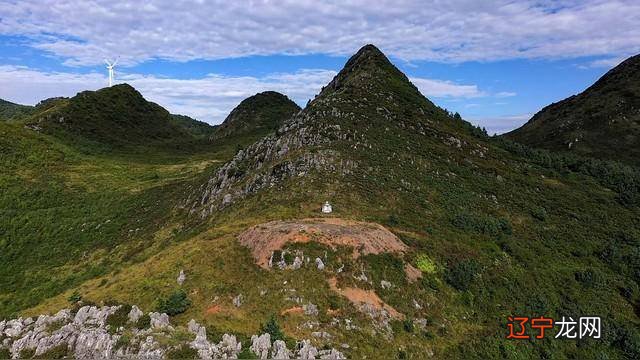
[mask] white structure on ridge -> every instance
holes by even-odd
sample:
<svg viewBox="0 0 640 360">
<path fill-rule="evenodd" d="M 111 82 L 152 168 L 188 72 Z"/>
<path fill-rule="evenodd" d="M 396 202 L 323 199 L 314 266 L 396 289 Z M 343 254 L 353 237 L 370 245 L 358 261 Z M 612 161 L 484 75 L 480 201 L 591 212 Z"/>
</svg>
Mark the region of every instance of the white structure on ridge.
<svg viewBox="0 0 640 360">
<path fill-rule="evenodd" d="M 117 59 L 113 62 L 111 62 L 105 59 L 105 63 L 107 64 L 108 74 L 109 87 L 111 87 L 113 85 L 114 75 L 114 68 L 118 61 Z"/>
<path fill-rule="evenodd" d="M 332 208 L 331 204 L 327 201 L 323 204 L 322 209 L 322 213 L 332 213 Z"/>
</svg>

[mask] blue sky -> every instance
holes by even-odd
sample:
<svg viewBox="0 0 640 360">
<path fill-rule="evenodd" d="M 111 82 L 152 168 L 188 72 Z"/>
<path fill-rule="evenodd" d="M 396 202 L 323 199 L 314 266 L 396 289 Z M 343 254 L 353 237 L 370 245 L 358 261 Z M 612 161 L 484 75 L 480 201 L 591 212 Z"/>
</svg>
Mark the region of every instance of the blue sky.
<svg viewBox="0 0 640 360">
<path fill-rule="evenodd" d="M 434 102 L 493 132 L 504 132 L 519 126 L 544 106 L 582 91 L 623 59 L 640 52 L 640 4 L 636 1 L 564 1 L 459 0 L 451 1 L 303 1 L 143 1 L 0 0 L 0 98 L 30 105 L 50 96 L 71 96 L 82 90 L 99 88 L 108 84 L 103 59 L 120 57 L 115 81 L 131 83 L 147 98 L 177 113 L 189 115 L 214 124 L 220 122 L 239 101 L 259 91 L 272 90 L 283 92 L 301 105 L 314 96 L 340 69 L 351 54 L 367 43 L 374 43 Z"/>
</svg>

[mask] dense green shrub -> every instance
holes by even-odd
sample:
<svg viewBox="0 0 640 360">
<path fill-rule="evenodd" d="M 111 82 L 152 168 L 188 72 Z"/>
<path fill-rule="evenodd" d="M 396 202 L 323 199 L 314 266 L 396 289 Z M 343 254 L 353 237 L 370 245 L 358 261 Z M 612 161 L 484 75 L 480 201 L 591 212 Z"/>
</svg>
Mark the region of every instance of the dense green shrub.
<svg viewBox="0 0 640 360">
<path fill-rule="evenodd" d="M 502 137 L 493 137 L 492 142 L 512 153 L 526 158 L 536 164 L 543 167 L 554 169 L 558 171 L 570 171 L 594 177 L 603 185 L 613 190 L 617 193 L 617 199 L 620 204 L 627 206 L 636 206 L 640 204 L 640 169 L 613 161 L 582 157 L 566 153 L 556 153 L 545 150 L 531 148 L 521 144 L 509 140 Z"/>
<path fill-rule="evenodd" d="M 271 341 L 280 340 L 284 340 L 285 336 L 280 327 L 274 315 L 271 315 L 265 324 L 261 324 L 260 331 L 262 333 L 268 333 L 271 337 Z"/>
<path fill-rule="evenodd" d="M 411 333 L 413 333 L 414 329 L 414 325 L 412 320 L 410 319 L 405 319 L 403 322 L 403 328 L 406 332 Z"/>
<path fill-rule="evenodd" d="M 545 221 L 547 218 L 547 212 L 545 208 L 543 207 L 537 207 L 531 210 L 531 215 L 536 219 L 540 221 Z"/>
<path fill-rule="evenodd" d="M 80 295 L 78 291 L 74 291 L 68 298 L 67 300 L 71 303 L 74 304 L 82 300 L 82 296 Z"/>
<path fill-rule="evenodd" d="M 147 314 L 143 314 L 138 320 L 136 323 L 136 328 L 141 330 L 148 329 L 150 326 L 150 322 L 151 320 L 149 315 Z"/>
<path fill-rule="evenodd" d="M 435 273 L 437 269 L 435 264 L 428 256 L 424 254 L 420 254 L 416 259 L 416 267 L 421 271 L 428 274 Z"/>
<path fill-rule="evenodd" d="M 599 273 L 593 269 L 586 269 L 575 272 L 575 279 L 585 287 L 591 288 L 596 286 L 601 282 L 601 277 Z"/>
<path fill-rule="evenodd" d="M 481 234 L 495 236 L 502 234 L 510 235 L 513 232 L 510 224 L 507 219 L 501 218 L 497 219 L 486 216 L 480 216 L 468 213 L 459 213 L 452 220 L 452 225 L 459 229 L 471 232 L 475 232 Z"/>
<path fill-rule="evenodd" d="M 184 312 L 191 304 L 191 302 L 187 295 L 185 291 L 181 289 L 174 292 L 165 298 L 158 299 L 157 302 L 156 311 L 160 312 L 165 313 L 171 316 L 179 314 Z"/>
<path fill-rule="evenodd" d="M 107 317 L 106 324 L 109 325 L 109 332 L 114 333 L 121 327 L 125 326 L 129 320 L 128 315 L 131 310 L 131 305 L 121 305 L 119 309 L 115 312 Z"/>
<path fill-rule="evenodd" d="M 459 262 L 447 268 L 445 275 L 445 280 L 456 289 L 460 291 L 464 291 L 468 289 L 476 275 L 480 272 L 480 264 L 474 259 L 468 259 Z"/>
</svg>

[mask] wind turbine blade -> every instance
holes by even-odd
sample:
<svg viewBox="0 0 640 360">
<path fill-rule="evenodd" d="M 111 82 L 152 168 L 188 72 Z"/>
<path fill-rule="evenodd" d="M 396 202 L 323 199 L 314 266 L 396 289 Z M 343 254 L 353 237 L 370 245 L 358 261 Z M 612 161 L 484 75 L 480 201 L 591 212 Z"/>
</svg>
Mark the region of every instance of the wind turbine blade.
<svg viewBox="0 0 640 360">
<path fill-rule="evenodd" d="M 112 66 L 111 65 L 107 59 L 104 59 L 104 61 L 108 66 Z"/>
<path fill-rule="evenodd" d="M 112 66 L 115 66 L 118 62 L 119 61 L 119 57 L 113 62 Z"/>
</svg>

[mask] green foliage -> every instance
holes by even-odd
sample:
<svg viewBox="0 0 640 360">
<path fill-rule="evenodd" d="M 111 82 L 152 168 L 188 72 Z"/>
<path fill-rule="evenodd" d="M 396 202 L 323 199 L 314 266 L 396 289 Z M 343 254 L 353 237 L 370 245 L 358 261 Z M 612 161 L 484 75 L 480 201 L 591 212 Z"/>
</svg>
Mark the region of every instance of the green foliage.
<svg viewBox="0 0 640 360">
<path fill-rule="evenodd" d="M 76 290 L 69 296 L 67 300 L 71 303 L 74 304 L 82 300 L 82 297 L 78 291 Z"/>
<path fill-rule="evenodd" d="M 281 340 L 285 340 L 285 336 L 280 327 L 276 319 L 275 315 L 271 315 L 265 324 L 261 324 L 260 329 L 260 333 L 266 333 L 270 334 L 272 341 Z"/>
<path fill-rule="evenodd" d="M 469 213 L 459 213 L 452 220 L 452 224 L 457 228 L 462 230 L 474 232 L 481 234 L 493 236 L 497 236 L 502 234 L 509 235 L 512 233 L 512 228 L 508 220 L 502 218 L 496 219 L 491 217 L 474 215 Z"/>
<path fill-rule="evenodd" d="M 36 350 L 35 348 L 24 348 L 20 351 L 19 356 L 19 358 L 22 359 L 30 359 L 34 357 Z"/>
<path fill-rule="evenodd" d="M 602 280 L 600 275 L 597 271 L 593 269 L 588 268 L 583 270 L 577 271 L 575 274 L 575 279 L 585 287 L 590 288 L 594 287 L 599 285 Z"/>
<path fill-rule="evenodd" d="M 387 224 L 390 226 L 396 226 L 399 224 L 399 220 L 396 214 L 390 214 L 387 219 Z"/>
<path fill-rule="evenodd" d="M 416 259 L 416 267 L 421 271 L 424 273 L 431 274 L 436 272 L 437 270 L 436 264 L 425 254 L 420 254 Z"/>
<path fill-rule="evenodd" d="M 545 208 L 543 207 L 537 207 L 531 210 L 531 215 L 536 219 L 540 221 L 545 221 L 547 218 L 547 212 Z"/>
<path fill-rule="evenodd" d="M 106 324 L 109 325 L 109 333 L 115 333 L 120 327 L 124 327 L 129 321 L 128 315 L 131 310 L 132 306 L 130 305 L 121 305 L 119 309 L 115 312 L 107 317 Z"/>
<path fill-rule="evenodd" d="M 8 348 L 0 347 L 0 359 L 5 360 L 11 359 L 11 354 L 9 349 Z"/>
<path fill-rule="evenodd" d="M 456 263 L 448 267 L 445 273 L 445 280 L 456 289 L 460 291 L 464 291 L 468 290 L 475 277 L 480 272 L 480 264 L 474 259 L 467 259 Z"/>
<path fill-rule="evenodd" d="M 403 329 L 408 333 L 413 333 L 414 331 L 414 327 L 413 320 L 411 319 L 405 319 L 403 322 Z"/>
<path fill-rule="evenodd" d="M 30 106 L 16 104 L 0 99 L 0 121 L 14 121 L 27 116 L 34 111 L 34 107 Z"/>
<path fill-rule="evenodd" d="M 195 359 L 199 359 L 198 352 L 194 349 L 187 345 L 182 345 L 178 347 L 171 350 L 167 352 L 167 359 L 183 359 L 188 360 Z"/>
<path fill-rule="evenodd" d="M 588 158 L 566 153 L 554 153 L 546 150 L 529 148 L 525 145 L 508 140 L 501 137 L 499 138 L 493 138 L 493 142 L 512 153 L 525 158 L 543 167 L 563 172 L 574 172 L 590 176 L 599 180 L 601 184 L 610 188 L 618 194 L 617 199 L 620 203 L 626 206 L 636 206 L 640 204 L 640 169 L 609 160 L 601 160 L 592 158 Z"/>
<path fill-rule="evenodd" d="M 258 359 L 258 356 L 250 350 L 249 346 L 243 346 L 242 350 L 238 355 L 238 359 L 248 359 L 246 360 L 253 359 Z"/>
<path fill-rule="evenodd" d="M 249 135 L 261 137 L 276 130 L 284 121 L 300 110 L 299 106 L 284 95 L 271 91 L 266 91 L 255 95 L 243 100 L 228 116 L 223 123 L 216 128 L 213 133 L 213 137 L 217 139 L 226 138 L 240 135 L 245 136 Z"/>
<path fill-rule="evenodd" d="M 175 291 L 168 296 L 167 297 L 158 299 L 156 309 L 157 312 L 165 313 L 172 316 L 185 312 L 190 305 L 191 305 L 191 301 L 184 290 L 180 289 Z"/>
<path fill-rule="evenodd" d="M 117 350 L 128 347 L 131 343 L 132 337 L 130 333 L 125 331 L 117 340 L 115 345 L 114 346 L 114 350 L 118 351 Z"/>
<path fill-rule="evenodd" d="M 151 324 L 151 320 L 149 314 L 143 314 L 138 320 L 136 323 L 136 328 L 142 330 L 150 328 Z"/>
<path fill-rule="evenodd" d="M 181 128 L 191 135 L 197 139 L 208 139 L 212 135 L 216 128 L 207 123 L 193 119 L 187 116 L 181 115 L 172 114 L 170 118 L 170 122 L 174 124 L 176 127 Z"/>
</svg>

